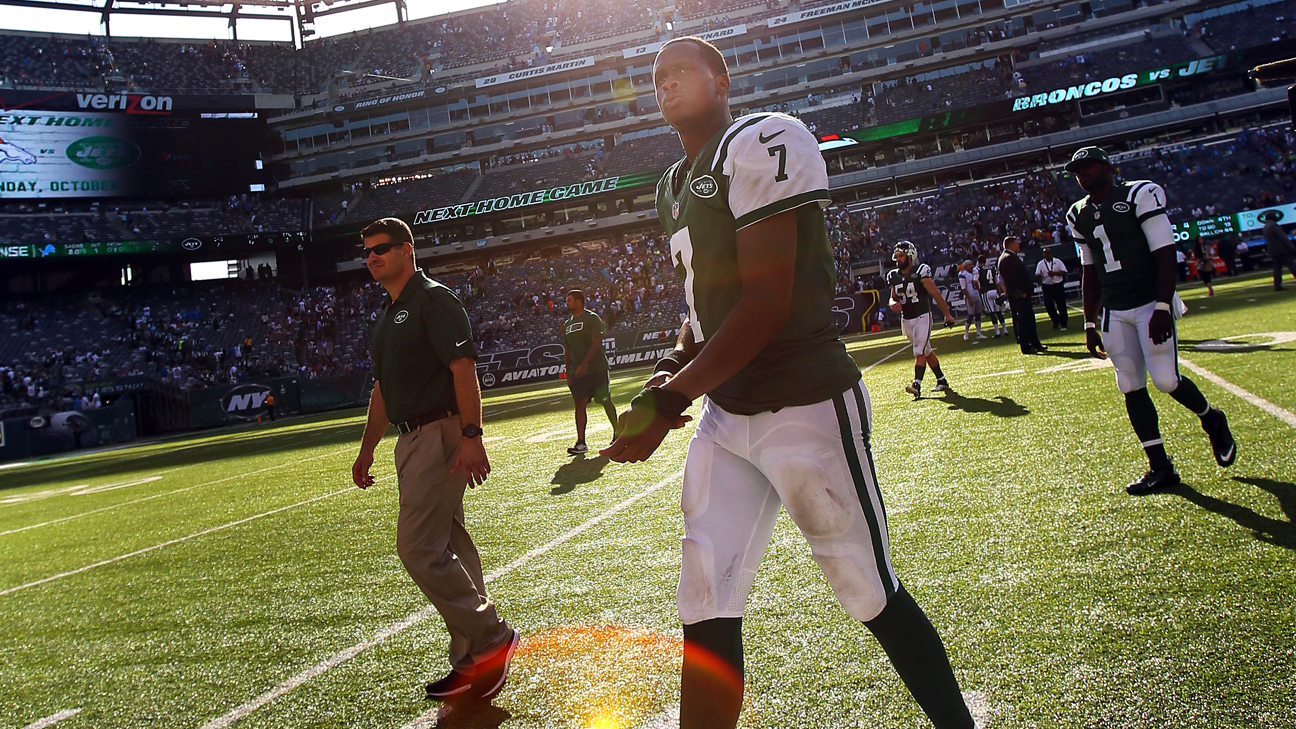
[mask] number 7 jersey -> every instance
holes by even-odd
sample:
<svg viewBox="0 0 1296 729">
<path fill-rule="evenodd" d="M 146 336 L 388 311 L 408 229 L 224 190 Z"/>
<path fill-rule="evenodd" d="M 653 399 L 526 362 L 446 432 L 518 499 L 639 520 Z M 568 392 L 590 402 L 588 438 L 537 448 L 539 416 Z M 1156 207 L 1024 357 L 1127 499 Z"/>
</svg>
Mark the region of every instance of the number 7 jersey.
<svg viewBox="0 0 1296 729">
<path fill-rule="evenodd" d="M 1073 204 L 1066 216 L 1069 230 L 1077 243 L 1081 265 L 1094 265 L 1102 291 L 1102 302 L 1105 309 L 1121 311 L 1137 308 L 1155 300 L 1157 289 L 1157 268 L 1152 251 L 1173 243 L 1164 241 L 1154 246 L 1144 232 L 1143 224 L 1157 217 L 1166 215 L 1166 194 L 1158 184 L 1145 180 L 1116 182 L 1103 202 L 1095 203 L 1088 196 Z"/>
<path fill-rule="evenodd" d="M 729 412 L 746 415 L 825 401 L 851 387 L 861 376 L 841 341 L 832 308 L 835 295 L 836 273 L 822 210 L 830 201 L 826 168 L 815 138 L 797 119 L 778 113 L 760 113 L 739 118 L 708 141 L 691 165 L 682 159 L 669 168 L 657 185 L 656 202 L 658 217 L 670 239 L 671 257 L 684 286 L 694 341 L 701 346 L 718 331 L 743 294 L 737 260 L 737 231 L 785 211 L 796 210 L 796 255 L 792 299 L 787 322 L 768 345 L 736 375 L 707 394 L 715 404 Z"/>
</svg>

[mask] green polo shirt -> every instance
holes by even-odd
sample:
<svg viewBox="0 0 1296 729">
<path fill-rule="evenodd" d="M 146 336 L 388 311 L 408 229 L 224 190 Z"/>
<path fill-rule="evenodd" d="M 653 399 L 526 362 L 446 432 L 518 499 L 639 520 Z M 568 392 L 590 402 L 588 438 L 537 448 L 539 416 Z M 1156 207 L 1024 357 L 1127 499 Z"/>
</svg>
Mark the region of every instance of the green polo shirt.
<svg viewBox="0 0 1296 729">
<path fill-rule="evenodd" d="M 407 283 L 397 298 L 384 306 L 375 326 L 372 350 L 373 372 L 380 386 L 388 418 L 393 423 L 400 423 L 430 411 L 457 408 L 453 375 L 447 364 L 455 358 L 476 358 L 477 353 L 468 316 L 461 300 L 449 289 L 418 271 Z"/>
<path fill-rule="evenodd" d="M 590 349 L 596 342 L 601 345 L 606 328 L 600 317 L 586 309 L 581 315 L 571 317 L 564 323 L 564 345 L 570 357 L 571 377 L 588 355 Z M 605 353 L 601 352 L 594 356 L 589 364 L 587 372 L 593 374 L 607 371 L 608 365 Z"/>
</svg>

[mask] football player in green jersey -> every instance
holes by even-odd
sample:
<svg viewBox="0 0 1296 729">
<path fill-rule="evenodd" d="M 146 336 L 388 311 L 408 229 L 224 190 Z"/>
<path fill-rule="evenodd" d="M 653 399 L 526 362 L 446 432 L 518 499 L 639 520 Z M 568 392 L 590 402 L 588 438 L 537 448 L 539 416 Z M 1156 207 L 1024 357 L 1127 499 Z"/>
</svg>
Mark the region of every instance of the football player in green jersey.
<svg viewBox="0 0 1296 729">
<path fill-rule="evenodd" d="M 603 347 L 603 338 L 607 328 L 599 316 L 585 308 L 585 296 L 583 290 L 573 289 L 566 294 L 566 304 L 571 315 L 563 327 L 564 354 L 568 385 L 574 401 L 577 442 L 566 451 L 571 455 L 583 455 L 589 450 L 585 440 L 587 420 L 587 406 L 591 400 L 601 404 L 615 432 L 618 416 L 610 392 L 608 364 Z"/>
<path fill-rule="evenodd" d="M 728 105 L 729 78 L 722 54 L 706 41 L 686 36 L 666 42 L 656 57 L 652 74 L 662 115 L 679 135 L 686 156 L 667 171 L 657 186 L 657 207 L 677 270 L 683 279 L 689 313 L 676 350 L 664 360 L 622 418 L 618 439 L 602 453 L 617 461 L 641 461 L 651 456 L 694 399 L 705 396 L 686 459 L 681 501 L 685 527 L 677 601 L 685 636 L 680 709 L 680 729 L 723 729 L 735 727 L 742 706 L 743 670 L 741 622 L 749 592 L 781 508 L 785 506 L 843 607 L 875 635 L 913 696 L 938 728 L 974 726 L 937 631 L 897 578 L 889 558 L 889 535 L 872 459 L 870 403 L 857 367 L 841 341 L 832 310 L 836 276 L 822 208 L 830 202 L 826 167 L 813 135 L 792 116 L 760 113 L 733 120 Z"/>
<path fill-rule="evenodd" d="M 1166 453 L 1160 432 L 1157 411 L 1146 389 L 1149 374 L 1155 386 L 1198 415 L 1219 466 L 1226 467 L 1235 461 L 1237 448 L 1223 412 L 1211 407 L 1194 382 L 1178 370 L 1174 308 L 1182 305 L 1175 294 L 1176 261 L 1172 227 L 1166 212 L 1166 196 L 1161 186 L 1147 180 L 1117 182 L 1107 154 L 1097 146 L 1079 149 L 1066 166 L 1089 195 L 1074 204 L 1067 214 L 1067 225 L 1078 246 L 1082 268 L 1082 290 L 1087 346 L 1093 357 L 1111 357 L 1130 421 L 1148 458 L 1150 471 L 1125 489 L 1135 495 L 1176 486 L 1181 481 Z"/>
<path fill-rule="evenodd" d="M 917 262 L 917 247 L 909 241 L 901 240 L 895 244 L 892 256 L 898 267 L 887 273 L 886 282 L 890 290 L 891 309 L 902 314 L 902 331 L 910 341 L 915 358 L 914 380 L 904 389 L 916 398 L 921 396 L 921 383 L 928 365 L 937 378 L 933 393 L 950 388 L 930 343 L 931 318 L 931 303 L 935 301 L 943 314 L 946 327 L 952 326 L 955 321 L 944 298 L 934 283 L 930 265 Z"/>
</svg>

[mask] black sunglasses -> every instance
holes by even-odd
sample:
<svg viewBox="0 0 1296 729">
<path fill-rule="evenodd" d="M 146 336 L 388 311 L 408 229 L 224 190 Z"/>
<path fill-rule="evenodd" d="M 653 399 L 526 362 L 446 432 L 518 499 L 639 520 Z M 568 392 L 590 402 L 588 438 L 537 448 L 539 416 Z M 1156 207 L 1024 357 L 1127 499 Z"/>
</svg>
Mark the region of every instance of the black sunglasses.
<svg viewBox="0 0 1296 729">
<path fill-rule="evenodd" d="M 370 247 L 361 246 L 362 256 L 362 260 L 367 260 L 371 254 L 375 253 L 381 256 L 398 246 L 403 245 L 403 243 L 393 242 L 386 242 Z"/>
</svg>

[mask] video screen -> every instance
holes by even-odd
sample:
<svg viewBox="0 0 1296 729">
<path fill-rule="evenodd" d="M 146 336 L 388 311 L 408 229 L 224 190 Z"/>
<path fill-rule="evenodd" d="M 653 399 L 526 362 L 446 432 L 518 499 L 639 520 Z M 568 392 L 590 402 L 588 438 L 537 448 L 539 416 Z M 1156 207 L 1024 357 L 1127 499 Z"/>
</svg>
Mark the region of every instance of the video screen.
<svg viewBox="0 0 1296 729">
<path fill-rule="evenodd" d="M 264 190 L 266 180 L 263 166 L 264 122 L 256 112 L 210 112 L 151 116 L 147 115 L 20 110 L 0 111 L 0 199 L 26 198 L 213 197 Z"/>
</svg>

